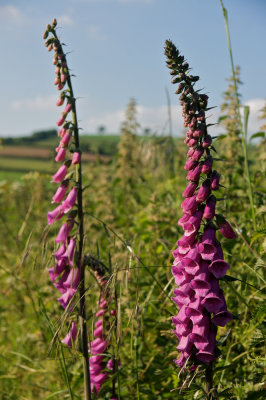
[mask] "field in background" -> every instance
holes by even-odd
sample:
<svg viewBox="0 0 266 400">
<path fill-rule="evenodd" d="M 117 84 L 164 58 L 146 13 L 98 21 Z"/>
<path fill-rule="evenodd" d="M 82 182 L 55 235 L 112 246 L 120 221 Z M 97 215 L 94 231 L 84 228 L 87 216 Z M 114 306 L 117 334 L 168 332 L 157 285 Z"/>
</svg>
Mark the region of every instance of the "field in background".
<svg viewBox="0 0 266 400">
<path fill-rule="evenodd" d="M 121 362 L 119 381 L 121 400 L 180 400 L 205 399 L 203 381 L 198 377 L 188 389 L 180 391 L 184 378 L 172 360 L 177 357 L 177 340 L 173 332 L 171 318 L 178 312 L 171 299 L 175 286 L 171 272 L 172 252 L 183 231 L 176 223 L 181 216 L 182 193 L 186 185 L 186 172 L 183 168 L 187 151 L 183 140 L 166 137 L 137 138 L 132 147 L 124 141 L 124 149 L 116 150 L 120 136 L 81 137 L 85 157 L 92 157 L 84 165 L 83 171 L 86 253 L 100 259 L 111 271 L 108 277 L 112 296 L 117 296 L 118 324 L 117 339 L 111 328 L 112 344 L 109 355 L 115 353 Z M 60 342 L 69 327 L 63 316 L 62 309 L 57 300 L 59 296 L 49 279 L 48 268 L 53 267 L 54 238 L 60 226 L 60 221 L 48 227 L 46 213 L 52 209 L 51 200 L 57 186 L 49 181 L 58 167 L 54 160 L 54 149 L 58 142 L 58 137 L 24 142 L 20 139 L 11 144 L 4 141 L 0 158 L 0 261 L 0 398 L 4 400 L 33 399 L 55 400 L 70 399 L 64 378 L 62 363 L 64 359 L 70 384 L 77 400 L 83 399 L 82 362 L 78 348 L 70 351 L 65 346 L 60 353 Z M 221 280 L 229 310 L 236 316 L 228 327 L 220 328 L 218 333 L 221 355 L 215 364 L 214 381 L 219 390 L 221 400 L 261 400 L 266 397 L 261 384 L 263 377 L 263 345 L 264 341 L 263 320 L 265 313 L 263 290 L 265 281 L 263 277 L 263 195 L 260 149 L 254 146 L 249 154 L 256 208 L 258 231 L 254 233 L 239 145 L 238 152 L 240 160 L 232 164 L 232 160 L 215 161 L 215 167 L 222 175 L 217 210 L 227 216 L 239 233 L 237 240 L 227 241 L 219 234 L 226 260 L 230 263 L 229 280 Z M 88 325 L 89 334 L 92 336 L 100 290 L 89 267 L 86 274 Z M 98 399 L 108 400 L 112 383 L 109 378 L 104 385 Z M 214 145 L 221 160 L 224 156 L 218 145 L 223 142 L 215 140 Z M 59 337 L 54 336 L 57 330 Z"/>
<path fill-rule="evenodd" d="M 26 173 L 31 172 L 50 173 L 57 170 L 56 163 L 54 160 L 55 154 L 55 149 L 58 144 L 58 137 L 56 133 L 50 136 L 48 131 L 47 137 L 37 138 L 34 135 L 24 138 L 4 139 L 0 148 L 0 179 L 17 180 Z M 107 162 L 114 157 L 117 151 L 117 145 L 119 141 L 119 135 L 82 135 L 80 141 L 83 154 L 83 162 L 88 163 Z M 46 136 L 44 131 L 42 136 Z"/>
</svg>

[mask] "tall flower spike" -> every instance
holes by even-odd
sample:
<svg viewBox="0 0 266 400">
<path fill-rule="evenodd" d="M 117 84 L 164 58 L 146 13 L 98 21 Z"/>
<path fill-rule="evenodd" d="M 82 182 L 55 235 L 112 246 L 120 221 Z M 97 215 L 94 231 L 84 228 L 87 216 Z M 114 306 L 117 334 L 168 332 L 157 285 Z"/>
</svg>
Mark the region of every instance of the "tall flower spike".
<svg viewBox="0 0 266 400">
<path fill-rule="evenodd" d="M 58 99 L 56 105 L 60 107 L 66 102 L 65 108 L 58 120 L 57 124 L 60 128 L 58 135 L 61 139 L 59 145 L 56 149 L 57 154 L 55 159 L 58 163 L 66 160 L 54 175 L 52 182 L 60 184 L 51 200 L 59 205 L 47 214 L 48 224 L 56 223 L 59 219 L 67 217 L 59 230 L 55 241 L 59 248 L 54 254 L 56 264 L 49 269 L 49 274 L 52 282 L 62 295 L 57 299 L 63 308 L 71 312 L 77 302 L 73 301 L 79 290 L 79 308 L 81 339 L 84 371 L 84 388 L 85 400 L 91 400 L 88 346 L 88 340 L 86 324 L 86 318 L 83 252 L 84 235 L 83 228 L 82 185 L 81 158 L 75 100 L 72 88 L 71 77 L 62 45 L 57 35 L 56 30 L 57 23 L 55 18 L 51 25 L 47 25 L 43 38 L 48 40 L 44 43 L 49 51 L 54 51 L 53 60 L 55 67 L 55 78 L 54 83 L 60 92 Z M 77 328 L 75 322 L 72 322 L 70 331 L 61 342 L 71 347 L 77 336 Z M 74 145 L 74 153 L 73 160 L 69 159 L 69 148 L 72 140 Z M 76 171 L 76 180 L 70 179 L 71 171 L 74 167 Z M 78 232 L 73 232 L 74 225 L 78 227 Z M 66 84 L 67 88 L 61 92 Z M 71 121 L 67 120 L 71 114 Z M 77 210 L 72 208 L 76 206 Z"/>
<path fill-rule="evenodd" d="M 94 339 L 89 345 L 90 361 L 91 392 L 92 394 L 95 390 L 98 393 L 111 371 L 113 376 L 115 373 L 117 364 L 114 358 L 107 358 L 105 352 L 106 354 L 110 347 L 110 343 L 108 331 L 110 330 L 110 326 L 113 325 L 112 316 L 116 318 L 116 314 L 115 310 L 110 310 L 112 299 L 110 288 L 107 285 L 107 280 L 105 276 L 105 271 L 106 267 L 103 268 L 99 265 L 97 260 L 88 258 L 88 265 L 94 270 L 94 274 L 101 290 L 98 309 L 96 316 L 95 328 L 93 333 Z M 114 380 L 113 385 L 112 397 L 116 399 L 115 387 Z"/>
<path fill-rule="evenodd" d="M 208 135 L 205 115 L 208 103 L 208 96 L 195 91 L 194 86 L 199 77 L 188 74 L 189 66 L 171 41 L 166 41 L 165 52 L 167 59 L 167 64 L 171 71 L 171 75 L 174 76 L 173 83 L 179 83 L 176 93 L 180 95 L 179 99 L 183 110 L 184 126 L 188 128 L 185 141 L 189 148 L 187 161 L 184 168 L 188 171 L 187 175 L 188 185 L 183 194 L 184 200 L 181 205 L 184 215 L 177 223 L 184 229 L 184 235 L 177 243 L 177 249 L 173 251 L 174 261 L 172 272 L 179 289 L 174 290 L 174 301 L 180 309 L 177 316 L 173 318 L 174 331 L 179 341 L 177 348 L 181 353 L 179 359 L 174 361 L 183 371 L 188 365 L 192 369 L 201 362 L 207 365 L 216 359 L 215 348 L 216 326 L 225 326 L 233 317 L 227 309 L 223 293 L 219 287 L 219 279 L 223 277 L 230 266 L 224 261 L 222 249 L 216 237 L 216 230 L 219 229 L 225 238 L 234 238 L 235 234 L 228 222 L 221 216 L 216 216 L 216 199 L 212 191 L 219 190 L 219 180 L 220 176 L 217 171 L 213 170 L 213 159 L 210 153 L 211 149 L 212 137 Z M 199 186 L 200 177 L 205 179 Z"/>
</svg>

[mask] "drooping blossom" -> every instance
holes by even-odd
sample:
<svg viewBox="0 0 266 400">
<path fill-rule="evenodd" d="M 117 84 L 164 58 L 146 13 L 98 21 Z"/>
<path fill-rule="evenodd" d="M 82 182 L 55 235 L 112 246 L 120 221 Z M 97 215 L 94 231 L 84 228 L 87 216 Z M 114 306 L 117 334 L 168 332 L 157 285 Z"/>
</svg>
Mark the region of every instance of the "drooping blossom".
<svg viewBox="0 0 266 400">
<path fill-rule="evenodd" d="M 72 164 L 79 164 L 80 162 L 80 153 L 78 152 L 74 152 L 73 155 L 72 160 Z"/>
<path fill-rule="evenodd" d="M 200 362 L 207 364 L 215 360 L 215 349 L 217 326 L 224 326 L 233 319 L 233 315 L 227 310 L 225 298 L 219 284 L 219 279 L 223 278 L 229 269 L 229 265 L 224 259 L 222 248 L 216 236 L 218 228 L 224 237 L 231 239 L 236 237 L 235 233 L 228 222 L 223 217 L 216 215 L 216 198 L 212 191 L 219 190 L 220 175 L 213 167 L 213 159 L 210 153 L 212 138 L 208 133 L 205 115 L 208 104 L 208 96 L 194 90 L 194 85 L 199 77 L 188 74 L 189 66 L 171 41 L 166 41 L 165 51 L 167 58 L 167 64 L 173 76 L 172 83 L 180 83 L 175 93 L 180 94 L 181 104 L 183 108 L 184 126 L 189 128 L 186 135 L 185 142 L 189 148 L 184 169 L 188 171 L 187 176 L 188 184 L 183 194 L 184 200 L 181 205 L 183 216 L 179 219 L 178 224 L 184 230 L 184 234 L 177 242 L 177 247 L 173 252 L 174 260 L 172 272 L 178 288 L 174 290 L 173 300 L 179 308 L 177 316 L 173 318 L 174 332 L 179 341 L 177 348 L 181 355 L 175 362 L 183 371 L 189 362 L 190 367 Z"/>
<path fill-rule="evenodd" d="M 95 323 L 95 328 L 93 333 L 94 339 L 89 346 L 90 377 L 91 383 L 91 392 L 99 392 L 103 384 L 107 379 L 109 374 L 108 370 L 114 372 L 115 366 L 115 362 L 113 358 L 111 359 L 106 357 L 106 353 L 110 344 L 108 338 L 108 329 L 110 329 L 110 315 L 116 315 L 110 311 L 109 308 L 111 304 L 110 290 L 107 286 L 107 281 L 104 276 L 104 272 L 100 269 L 95 269 L 95 277 L 98 282 L 101 289 L 101 295 L 99 301 L 99 307 L 96 315 L 97 319 Z"/>
<path fill-rule="evenodd" d="M 72 322 L 71 328 L 67 335 L 60 341 L 65 344 L 70 348 L 72 348 L 72 343 L 76 340 L 77 334 L 77 330 L 76 323 L 74 322 Z"/>
<path fill-rule="evenodd" d="M 56 149 L 56 153 L 55 161 L 60 162 L 65 161 L 53 176 L 52 182 L 60 185 L 57 189 L 51 201 L 57 204 L 57 207 L 47 213 L 48 225 L 56 224 L 60 219 L 65 219 L 58 231 L 55 241 L 57 248 L 54 253 L 54 260 L 53 265 L 49 269 L 49 275 L 52 283 L 60 294 L 57 300 L 64 309 L 68 309 L 69 312 L 73 310 L 75 302 L 75 296 L 79 286 L 81 273 L 80 268 L 75 266 L 75 257 L 76 243 L 75 232 L 73 232 L 75 214 L 72 210 L 76 203 L 77 199 L 77 191 L 76 186 L 71 184 L 71 180 L 66 178 L 69 168 L 71 168 L 71 159 L 67 159 L 68 155 L 68 147 L 72 137 L 73 125 L 71 121 L 67 121 L 68 116 L 72 109 L 73 100 L 71 97 L 69 89 L 61 91 L 64 87 L 69 76 L 69 72 L 62 46 L 56 35 L 52 28 L 44 33 L 45 39 L 52 32 L 53 36 L 46 40 L 46 45 L 49 51 L 54 50 L 53 63 L 55 66 L 55 78 L 54 83 L 60 92 L 56 105 L 60 107 L 67 101 L 65 108 L 58 120 L 56 125 L 60 127 L 58 135 L 61 139 L 59 144 Z M 62 341 L 67 347 L 72 347 L 72 342 L 76 340 L 77 332 L 76 323 L 72 322 L 70 330 Z M 56 20 L 54 20 L 53 27 L 56 27 Z"/>
</svg>

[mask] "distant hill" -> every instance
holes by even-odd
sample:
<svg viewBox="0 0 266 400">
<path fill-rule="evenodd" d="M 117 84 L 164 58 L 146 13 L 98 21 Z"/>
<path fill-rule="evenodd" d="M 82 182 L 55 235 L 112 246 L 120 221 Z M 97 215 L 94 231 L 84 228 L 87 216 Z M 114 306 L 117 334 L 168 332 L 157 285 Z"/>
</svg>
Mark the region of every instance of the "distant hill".
<svg viewBox="0 0 266 400">
<path fill-rule="evenodd" d="M 59 140 L 56 129 L 49 130 L 45 130 L 34 132 L 33 135 L 14 138 L 2 138 L 2 146 L 29 146 L 48 149 L 51 151 L 57 147 Z M 80 138 L 81 150 L 88 153 L 110 156 L 116 155 L 117 149 L 117 145 L 120 139 L 120 135 L 81 135 Z"/>
</svg>

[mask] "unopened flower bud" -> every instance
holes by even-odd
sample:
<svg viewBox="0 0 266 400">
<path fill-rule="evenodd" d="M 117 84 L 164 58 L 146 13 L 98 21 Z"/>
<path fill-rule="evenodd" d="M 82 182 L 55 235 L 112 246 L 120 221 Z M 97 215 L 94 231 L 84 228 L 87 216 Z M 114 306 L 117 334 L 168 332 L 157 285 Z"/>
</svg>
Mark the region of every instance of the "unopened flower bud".
<svg viewBox="0 0 266 400">
<path fill-rule="evenodd" d="M 56 85 L 60 84 L 60 77 L 61 76 L 57 75 L 54 81 L 54 85 Z"/>
<path fill-rule="evenodd" d="M 202 147 L 204 148 L 208 148 L 212 143 L 212 137 L 210 135 L 206 135 L 204 138 L 203 142 L 202 143 Z"/>
<path fill-rule="evenodd" d="M 65 83 L 67 79 L 67 75 L 65 74 L 61 74 L 60 78 L 62 83 Z"/>
<path fill-rule="evenodd" d="M 60 95 L 56 103 L 57 106 L 59 106 L 63 105 L 65 98 L 64 96 Z"/>
<path fill-rule="evenodd" d="M 58 121 L 57 122 L 57 126 L 59 126 L 63 125 L 64 121 L 65 121 L 66 115 L 67 114 L 63 113 L 62 114 Z"/>
<path fill-rule="evenodd" d="M 79 164 L 80 162 L 80 153 L 78 152 L 74 152 L 73 155 L 72 160 L 72 164 Z"/>
<path fill-rule="evenodd" d="M 56 65 L 58 62 L 58 55 L 56 52 L 53 57 L 53 65 Z"/>
<path fill-rule="evenodd" d="M 65 108 L 64 113 L 66 113 L 66 114 L 70 112 L 72 109 L 72 105 L 69 103 L 68 103 Z"/>
<path fill-rule="evenodd" d="M 185 83 L 180 83 L 178 86 L 177 90 L 175 92 L 176 94 L 180 94 L 183 90 L 185 86 Z"/>
</svg>

